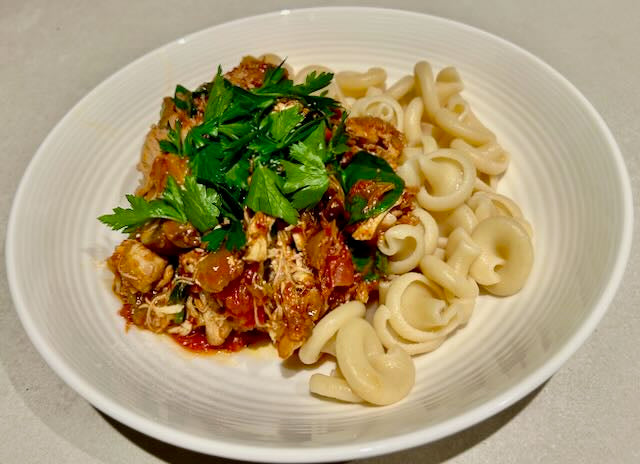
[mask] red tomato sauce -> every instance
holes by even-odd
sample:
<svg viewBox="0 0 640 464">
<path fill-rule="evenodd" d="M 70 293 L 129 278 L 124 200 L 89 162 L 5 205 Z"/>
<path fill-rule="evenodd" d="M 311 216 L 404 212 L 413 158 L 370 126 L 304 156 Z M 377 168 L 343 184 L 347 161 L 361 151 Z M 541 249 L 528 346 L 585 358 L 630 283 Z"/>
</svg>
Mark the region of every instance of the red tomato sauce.
<svg viewBox="0 0 640 464">
<path fill-rule="evenodd" d="M 246 347 L 268 339 L 267 334 L 254 330 L 239 332 L 232 331 L 225 341 L 222 345 L 216 346 L 209 344 L 206 337 L 205 327 L 201 326 L 196 328 L 189 334 L 185 336 L 174 334 L 166 334 L 183 348 L 196 353 L 213 353 L 221 351 L 230 352 L 236 352 Z M 126 320 L 126 331 L 133 325 L 136 325 L 133 314 L 133 306 L 129 304 L 124 304 L 118 314 Z"/>
<path fill-rule="evenodd" d="M 185 336 L 174 334 L 170 334 L 171 338 L 184 348 L 190 351 L 198 353 L 213 353 L 221 351 L 232 352 L 236 352 L 252 344 L 265 340 L 265 334 L 255 331 L 239 332 L 233 332 L 228 336 L 223 344 L 219 346 L 214 346 L 208 343 L 207 340 L 204 327 L 198 327 L 189 334 Z"/>
</svg>

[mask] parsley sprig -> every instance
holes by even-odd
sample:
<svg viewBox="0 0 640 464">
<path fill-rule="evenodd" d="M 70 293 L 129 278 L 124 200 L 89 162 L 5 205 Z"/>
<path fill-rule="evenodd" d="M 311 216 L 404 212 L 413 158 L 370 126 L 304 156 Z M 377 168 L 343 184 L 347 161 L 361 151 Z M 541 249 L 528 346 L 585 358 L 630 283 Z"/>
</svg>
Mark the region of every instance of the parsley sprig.
<svg viewBox="0 0 640 464">
<path fill-rule="evenodd" d="M 279 218 L 291 224 L 297 223 L 300 210 L 313 207 L 321 200 L 329 185 L 329 173 L 341 178 L 346 192 L 362 172 L 366 179 L 389 182 L 395 186 L 375 208 L 375 212 L 395 202 L 404 185 L 385 161 L 373 156 L 356 156 L 349 168 L 341 169 L 337 161 L 339 155 L 347 150 L 345 128 L 346 114 L 336 101 L 319 92 L 328 85 L 333 77 L 331 73 L 310 73 L 304 82 L 296 85 L 288 78 L 282 65 L 266 70 L 262 87 L 248 90 L 234 85 L 226 79 L 219 67 L 213 80 L 192 91 L 178 84 L 175 90 L 173 100 L 177 109 L 193 120 L 201 120 L 200 124 L 190 128 L 184 137 L 181 120 L 176 118 L 173 127 L 168 126 L 167 139 L 159 142 L 162 151 L 188 158 L 189 172 L 181 186 L 169 176 L 162 195 L 150 201 L 128 194 L 129 208 L 115 208 L 112 214 L 100 216 L 99 220 L 114 229 L 131 233 L 152 219 L 171 219 L 182 223 L 189 222 L 203 234 L 202 239 L 210 250 L 215 250 L 224 244 L 228 250 L 241 249 L 247 243 L 242 226 L 245 207 Z M 358 211 L 361 201 L 355 199 L 349 206 L 352 219 L 366 217 L 372 211 Z M 339 122 L 335 124 L 336 114 L 342 114 Z"/>
<path fill-rule="evenodd" d="M 218 190 L 225 188 L 233 191 L 233 203 L 280 218 L 290 223 L 296 223 L 299 209 L 312 207 L 319 202 L 328 186 L 328 176 L 325 163 L 336 156 L 344 146 L 344 119 L 340 123 L 336 138 L 331 138 L 329 145 L 325 140 L 326 123 L 340 107 L 337 102 L 325 96 L 311 95 L 329 84 L 333 76 L 328 73 L 311 73 L 302 84 L 295 85 L 291 80 L 286 78 L 284 68 L 280 66 L 268 70 L 261 88 L 246 90 L 233 85 L 223 77 L 221 68 L 208 88 L 208 97 L 202 124 L 191 129 L 184 142 L 184 150 L 190 158 L 190 167 L 197 180 Z M 209 241 L 210 247 L 216 246 L 223 232 L 214 231 L 215 240 Z M 242 218 L 226 215 L 227 220 L 239 222 Z M 176 90 L 176 94 L 185 95 L 183 91 Z"/>
<path fill-rule="evenodd" d="M 175 180 L 169 176 L 163 193 L 160 198 L 149 201 L 134 195 L 126 195 L 130 208 L 115 207 L 112 214 L 103 215 L 98 218 L 101 222 L 116 230 L 122 230 L 126 233 L 131 233 L 152 219 L 168 219 L 183 223 L 188 221 L 201 232 L 205 232 L 218 224 L 220 197 L 215 191 L 197 183 L 193 176 L 186 176 L 183 187 L 179 187 Z"/>
</svg>

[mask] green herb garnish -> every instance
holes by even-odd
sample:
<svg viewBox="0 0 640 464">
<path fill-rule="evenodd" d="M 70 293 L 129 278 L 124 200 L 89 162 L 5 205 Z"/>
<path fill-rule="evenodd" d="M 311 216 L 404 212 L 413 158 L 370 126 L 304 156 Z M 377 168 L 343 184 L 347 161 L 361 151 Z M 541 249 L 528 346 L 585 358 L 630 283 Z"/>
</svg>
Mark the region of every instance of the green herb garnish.
<svg viewBox="0 0 640 464">
<path fill-rule="evenodd" d="M 234 221 L 228 225 L 217 228 L 202 237 L 203 242 L 207 243 L 207 249 L 210 251 L 216 251 L 221 247 L 222 243 L 226 242 L 226 248 L 230 251 L 241 249 L 246 243 L 246 237 L 243 231 L 242 222 Z"/>
<path fill-rule="evenodd" d="M 283 192 L 291 195 L 291 202 L 294 208 L 301 209 L 317 204 L 321 199 L 329 185 L 329 178 L 325 164 L 329 155 L 324 139 L 326 125 L 322 122 L 303 142 L 299 142 L 291 147 L 290 156 L 296 163 L 285 160 L 281 161 L 286 173 L 286 180 L 283 186 Z"/>
<path fill-rule="evenodd" d="M 201 232 L 205 232 L 218 224 L 218 218 L 220 211 L 218 207 L 221 201 L 219 194 L 214 190 L 196 182 L 196 179 L 192 176 L 186 176 L 184 183 L 184 188 L 181 192 L 184 205 L 184 211 L 190 223 Z"/>
<path fill-rule="evenodd" d="M 175 284 L 175 285 L 170 294 L 169 299 L 169 304 L 173 305 L 174 304 L 183 303 L 186 301 L 188 294 L 188 289 L 189 285 L 184 282 L 179 282 Z"/>
<path fill-rule="evenodd" d="M 215 191 L 197 183 L 193 176 L 185 176 L 184 186 L 180 188 L 172 177 L 168 177 L 165 189 L 162 196 L 158 199 L 148 201 L 143 198 L 132 195 L 126 195 L 131 207 L 127 209 L 115 207 L 112 214 L 100 216 L 98 219 L 115 230 L 122 230 L 127 233 L 132 232 L 150 220 L 155 219 L 168 219 L 183 223 L 188 221 L 202 233 L 218 224 L 220 197 Z"/>
<path fill-rule="evenodd" d="M 404 182 L 394 171 L 388 163 L 383 159 L 364 151 L 360 151 L 353 158 L 349 164 L 342 172 L 342 180 L 345 192 L 347 192 L 347 209 L 350 215 L 350 222 L 352 223 L 378 215 L 392 207 L 402 194 L 404 189 Z M 387 190 L 373 202 L 358 191 L 352 192 L 356 184 L 364 181 L 368 181 L 378 184 L 385 184 Z"/>
<path fill-rule="evenodd" d="M 178 84 L 172 98 L 176 107 L 191 117 L 198 115 L 198 109 L 193 100 L 206 98 L 206 105 L 200 115 L 202 123 L 190 129 L 184 138 L 180 119 L 168 128 L 167 139 L 159 142 L 162 151 L 188 158 L 190 172 L 180 187 L 172 177 L 167 178 L 165 190 L 159 198 L 150 201 L 131 195 L 126 196 L 131 208 L 115 208 L 112 214 L 100 216 L 99 220 L 114 229 L 131 233 L 152 219 L 169 219 L 184 223 L 189 222 L 200 232 L 208 250 L 217 250 L 224 244 L 228 250 L 239 250 L 246 244 L 246 238 L 242 227 L 245 207 L 279 218 L 291 224 L 296 224 L 301 210 L 314 207 L 321 200 L 329 185 L 329 174 L 340 177 L 347 193 L 358 180 L 389 183 L 392 187 L 371 205 L 367 199 L 354 195 L 347 198 L 347 208 L 353 222 L 375 215 L 391 207 L 402 192 L 404 184 L 384 160 L 364 152 L 358 153 L 345 169 L 339 168 L 337 156 L 347 151 L 345 127 L 346 114 L 335 100 L 317 93 L 330 84 L 333 74 L 311 72 L 303 83 L 296 85 L 286 76 L 282 64 L 265 72 L 264 84 L 260 88 L 245 90 L 226 80 L 220 67 L 213 80 L 192 91 Z M 329 120 L 337 113 L 342 115 L 339 123 L 330 125 Z"/>
<path fill-rule="evenodd" d="M 189 116 L 193 116 L 195 108 L 193 106 L 193 93 L 181 85 L 177 85 L 174 94 L 173 100 L 176 107 L 186 112 Z"/>
<path fill-rule="evenodd" d="M 388 257 L 378 250 L 373 250 L 357 245 L 351 244 L 350 248 L 352 253 L 352 259 L 356 270 L 363 275 L 364 281 L 370 281 L 379 279 L 388 274 Z"/>
<path fill-rule="evenodd" d="M 254 171 L 245 204 L 250 208 L 256 212 L 261 211 L 269 215 L 280 218 L 291 224 L 296 224 L 298 217 L 298 212 L 285 197 L 281 192 L 283 180 L 274 172 L 265 166 L 257 165 Z"/>
</svg>

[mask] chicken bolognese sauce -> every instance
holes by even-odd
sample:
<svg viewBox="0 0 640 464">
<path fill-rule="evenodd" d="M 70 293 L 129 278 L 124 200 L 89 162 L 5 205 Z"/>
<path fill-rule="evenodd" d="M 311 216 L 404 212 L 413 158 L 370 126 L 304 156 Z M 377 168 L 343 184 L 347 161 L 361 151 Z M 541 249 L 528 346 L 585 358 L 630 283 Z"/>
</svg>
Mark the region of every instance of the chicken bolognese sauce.
<svg viewBox="0 0 640 464">
<path fill-rule="evenodd" d="M 350 117 L 340 103 L 323 92 L 334 76 L 330 73 L 312 71 L 303 82 L 295 84 L 282 64 L 273 64 L 264 59 L 245 57 L 239 65 L 225 73 L 219 68 L 215 78 L 192 91 L 177 85 L 174 96 L 163 99 L 160 119 L 147 133 L 138 167 L 143 177 L 135 194 L 126 196 L 130 205 L 98 218 L 107 225 L 128 234 L 106 261 L 114 276 L 113 290 L 123 303 L 120 313 L 130 325 L 171 336 L 184 347 L 195 351 L 237 350 L 260 340 L 271 340 L 282 358 L 288 358 L 308 339 L 318 321 L 341 304 L 354 300 L 366 303 L 388 273 L 388 257 L 377 249 L 379 235 L 392 224 L 418 224 L 411 207 L 416 192 L 395 173 L 406 137 L 391 124 L 375 116 Z"/>
</svg>

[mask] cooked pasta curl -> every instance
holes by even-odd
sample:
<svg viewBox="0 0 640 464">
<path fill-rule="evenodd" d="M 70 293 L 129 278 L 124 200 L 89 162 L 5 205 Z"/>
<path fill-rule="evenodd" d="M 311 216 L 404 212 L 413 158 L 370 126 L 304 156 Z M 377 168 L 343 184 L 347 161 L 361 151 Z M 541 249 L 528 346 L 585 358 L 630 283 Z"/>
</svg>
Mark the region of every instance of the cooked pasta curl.
<svg viewBox="0 0 640 464">
<path fill-rule="evenodd" d="M 311 377 L 310 390 L 319 395 L 350 402 L 392 403 L 408 394 L 415 375 L 412 365 L 399 352 L 412 356 L 435 350 L 455 331 L 465 326 L 471 317 L 481 290 L 499 296 L 514 295 L 524 286 L 533 266 L 533 229 L 514 200 L 496 191 L 500 178 L 506 173 L 511 156 L 498 142 L 496 135 L 481 122 L 461 93 L 465 87 L 455 67 L 446 67 L 436 74 L 428 62 L 422 61 L 415 64 L 413 75 L 405 76 L 386 89 L 386 72 L 376 67 L 364 72 L 339 72 L 330 94 L 338 97 L 354 116 L 373 116 L 381 119 L 403 132 L 406 140 L 396 171 L 408 188 L 416 192 L 415 201 L 402 220 L 390 215 L 379 220 L 378 249 L 388 260 L 389 278 L 380 282 L 378 306 L 372 309 L 372 327 L 365 321 L 365 306 L 347 302 L 329 314 L 316 326 L 310 339 L 299 351 L 304 363 L 315 363 L 323 352 L 336 356 L 338 367 L 331 375 L 316 374 Z"/>
</svg>

